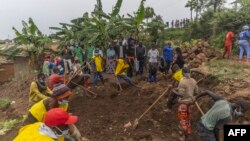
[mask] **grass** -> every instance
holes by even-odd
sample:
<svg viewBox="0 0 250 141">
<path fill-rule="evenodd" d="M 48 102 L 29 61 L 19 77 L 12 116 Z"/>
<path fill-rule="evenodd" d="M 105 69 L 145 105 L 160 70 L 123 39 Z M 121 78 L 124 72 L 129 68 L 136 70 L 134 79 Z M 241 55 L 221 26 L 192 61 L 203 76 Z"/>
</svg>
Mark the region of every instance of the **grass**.
<svg viewBox="0 0 250 141">
<path fill-rule="evenodd" d="M 229 61 L 225 59 L 226 60 L 216 60 L 208 62 L 209 70 L 212 74 L 220 79 L 231 79 L 233 78 L 242 79 L 244 78 L 246 73 L 250 73 L 245 70 L 250 69 L 250 65 L 245 64 L 233 61 Z"/>
<path fill-rule="evenodd" d="M 2 99 L 0 99 L 0 109 L 2 109 L 6 108 L 10 105 L 12 101 L 10 99 L 6 98 Z"/>
<path fill-rule="evenodd" d="M 23 117 L 16 119 L 12 119 L 4 121 L 5 122 L 0 122 L 0 136 L 3 135 L 8 131 L 12 129 L 15 125 L 24 121 L 24 117 Z"/>
</svg>

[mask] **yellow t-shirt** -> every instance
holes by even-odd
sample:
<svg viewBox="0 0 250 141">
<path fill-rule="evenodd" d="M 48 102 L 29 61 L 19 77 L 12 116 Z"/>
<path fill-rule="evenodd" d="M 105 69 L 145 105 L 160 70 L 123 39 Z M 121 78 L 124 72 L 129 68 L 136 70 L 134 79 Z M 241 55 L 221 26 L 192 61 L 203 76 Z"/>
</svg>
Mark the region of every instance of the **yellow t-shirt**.
<svg viewBox="0 0 250 141">
<path fill-rule="evenodd" d="M 20 129 L 18 134 L 13 141 L 54 141 L 56 140 L 46 135 L 42 134 L 39 131 L 39 127 L 44 123 L 40 122 L 36 122 L 38 123 L 30 124 L 25 126 Z"/>
<path fill-rule="evenodd" d="M 45 100 L 41 100 L 41 101 L 35 104 L 31 107 L 29 111 L 31 115 L 39 121 L 39 122 L 43 122 L 44 120 L 44 116 L 47 112 L 47 111 L 45 107 L 45 106 L 43 101 Z M 61 106 L 60 104 L 59 108 L 61 108 L 65 111 L 69 110 L 68 109 L 68 104 L 63 105 Z"/>
<path fill-rule="evenodd" d="M 181 69 L 177 71 L 171 76 L 177 81 L 180 82 L 180 81 L 183 77 L 182 69 Z"/>
<path fill-rule="evenodd" d="M 118 59 L 117 62 L 117 64 L 115 72 L 116 75 L 126 75 L 126 74 L 125 70 L 130 67 L 129 66 L 126 62 L 125 64 L 125 61 L 122 59 Z M 124 70 L 123 71 L 123 72 L 120 71 Z"/>
<path fill-rule="evenodd" d="M 100 56 L 95 55 L 93 58 L 96 68 L 97 73 L 98 72 L 102 72 L 103 71 L 102 64 L 102 57 Z"/>
</svg>

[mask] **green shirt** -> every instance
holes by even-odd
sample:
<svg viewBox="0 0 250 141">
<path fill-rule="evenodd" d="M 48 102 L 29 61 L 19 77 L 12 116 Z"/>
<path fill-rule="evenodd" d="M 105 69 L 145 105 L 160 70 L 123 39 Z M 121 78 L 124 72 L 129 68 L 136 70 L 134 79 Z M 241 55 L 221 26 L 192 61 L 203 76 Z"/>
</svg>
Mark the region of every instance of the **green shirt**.
<svg viewBox="0 0 250 141">
<path fill-rule="evenodd" d="M 205 127 L 209 130 L 212 131 L 216 125 L 219 120 L 227 118 L 231 116 L 231 107 L 229 103 L 225 100 L 218 100 L 220 101 L 216 101 L 214 105 L 212 107 L 206 114 L 201 117 L 202 122 Z"/>
<path fill-rule="evenodd" d="M 81 47 L 74 47 L 73 52 L 75 56 L 79 59 L 80 64 L 83 64 L 83 51 Z"/>
<path fill-rule="evenodd" d="M 93 56 L 94 47 L 90 46 L 87 48 L 87 56 L 88 60 L 91 60 Z"/>
</svg>

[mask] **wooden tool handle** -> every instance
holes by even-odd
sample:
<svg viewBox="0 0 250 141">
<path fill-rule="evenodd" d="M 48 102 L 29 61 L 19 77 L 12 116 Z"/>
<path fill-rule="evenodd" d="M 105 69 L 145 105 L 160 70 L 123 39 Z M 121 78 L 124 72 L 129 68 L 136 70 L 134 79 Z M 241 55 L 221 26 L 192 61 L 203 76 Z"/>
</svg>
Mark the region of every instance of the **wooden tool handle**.
<svg viewBox="0 0 250 141">
<path fill-rule="evenodd" d="M 153 107 L 165 94 L 166 93 L 168 92 L 169 88 L 167 88 L 155 101 L 142 115 L 137 119 L 139 120 Z"/>
</svg>

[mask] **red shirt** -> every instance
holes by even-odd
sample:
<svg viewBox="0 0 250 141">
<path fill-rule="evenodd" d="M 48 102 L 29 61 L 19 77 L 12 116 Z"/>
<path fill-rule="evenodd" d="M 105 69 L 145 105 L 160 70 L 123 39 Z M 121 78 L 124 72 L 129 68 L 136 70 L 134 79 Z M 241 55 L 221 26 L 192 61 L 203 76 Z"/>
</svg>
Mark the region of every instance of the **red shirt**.
<svg viewBox="0 0 250 141">
<path fill-rule="evenodd" d="M 233 39 L 235 35 L 234 34 L 234 33 L 230 31 L 230 32 L 227 33 L 225 41 L 225 45 L 227 46 L 231 46 L 232 44 Z"/>
<path fill-rule="evenodd" d="M 64 81 L 62 77 L 63 76 L 61 76 L 58 74 L 54 74 L 56 73 L 52 74 L 49 78 L 49 83 L 48 87 L 52 90 L 53 90 L 53 86 L 58 83 L 64 83 Z"/>
</svg>

